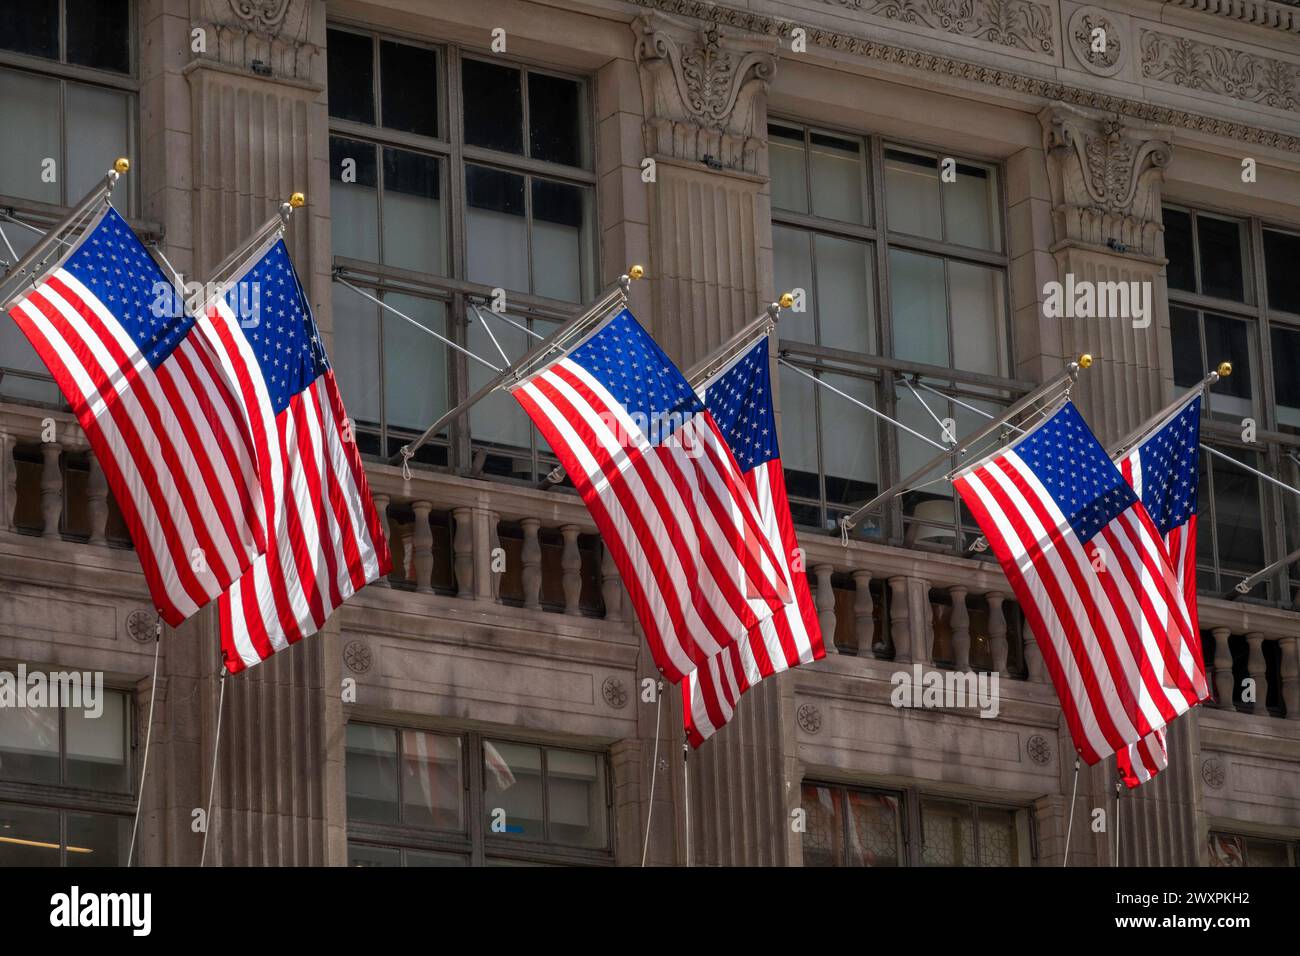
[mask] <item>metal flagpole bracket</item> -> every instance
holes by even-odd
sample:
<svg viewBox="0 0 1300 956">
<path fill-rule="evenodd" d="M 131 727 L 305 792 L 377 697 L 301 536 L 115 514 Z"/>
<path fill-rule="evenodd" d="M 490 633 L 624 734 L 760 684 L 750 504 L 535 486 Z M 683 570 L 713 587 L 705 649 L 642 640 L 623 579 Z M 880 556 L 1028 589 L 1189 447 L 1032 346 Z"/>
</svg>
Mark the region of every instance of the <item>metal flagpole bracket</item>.
<svg viewBox="0 0 1300 956">
<path fill-rule="evenodd" d="M 292 211 L 305 205 L 305 194 L 296 190 L 287 200 L 279 205 L 275 214 L 266 221 L 246 240 L 242 242 L 232 250 L 210 274 L 208 288 L 216 288 L 224 283 L 232 269 L 242 265 L 249 251 L 256 248 L 274 233 L 281 236 L 287 228 Z"/>
<path fill-rule="evenodd" d="M 1230 362 L 1225 361 L 1220 363 L 1215 371 L 1211 371 L 1197 384 L 1188 389 L 1150 418 L 1133 430 L 1107 452 L 1113 457 L 1128 451 L 1136 445 L 1167 418 L 1195 395 L 1214 385 L 1223 378 L 1230 376 L 1233 370 Z"/>
<path fill-rule="evenodd" d="M 1261 569 L 1235 585 L 1233 592 L 1229 592 L 1225 597 L 1230 600 L 1239 595 L 1246 595 L 1261 581 L 1279 570 L 1300 559 L 1300 548 Z"/>
</svg>

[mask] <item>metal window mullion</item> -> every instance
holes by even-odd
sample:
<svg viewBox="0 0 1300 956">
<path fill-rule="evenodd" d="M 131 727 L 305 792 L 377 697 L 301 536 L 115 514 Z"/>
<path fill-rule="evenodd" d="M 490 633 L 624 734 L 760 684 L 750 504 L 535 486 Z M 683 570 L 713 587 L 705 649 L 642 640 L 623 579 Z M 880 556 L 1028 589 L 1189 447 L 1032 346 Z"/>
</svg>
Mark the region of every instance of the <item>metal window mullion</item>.
<svg viewBox="0 0 1300 956">
<path fill-rule="evenodd" d="M 380 48 L 381 39 L 377 33 L 371 33 L 370 37 L 372 44 L 372 96 L 374 105 L 375 125 L 376 130 L 383 128 L 382 105 L 381 100 L 382 94 Z"/>
<path fill-rule="evenodd" d="M 884 143 L 878 135 L 868 138 L 872 200 L 872 221 L 878 236 L 872 250 L 876 279 L 876 348 L 879 356 L 892 358 L 894 354 L 892 319 L 892 291 L 889 272 L 890 241 L 886 218 Z M 877 473 L 882 484 L 892 483 L 901 475 L 899 439 L 892 429 L 883 429 L 876 443 L 876 453 L 879 457 L 883 446 L 884 455 L 878 462 Z M 881 513 L 881 540 L 901 539 L 903 532 L 902 508 L 898 498 L 886 503 Z M 894 411 L 887 408 L 885 413 L 894 415 Z M 881 374 L 882 386 L 886 377 Z"/>
<path fill-rule="evenodd" d="M 548 786 L 548 747 L 538 745 L 540 760 L 540 782 L 542 813 L 542 843 L 551 844 L 550 833 Z"/>
<path fill-rule="evenodd" d="M 468 279 L 467 257 L 467 182 L 468 170 L 464 150 L 463 83 L 462 64 L 459 47 L 448 46 L 446 52 L 447 65 L 445 90 L 448 119 L 446 133 L 450 146 L 448 181 L 449 272 L 454 279 Z M 454 472 L 468 468 L 472 461 L 471 432 L 468 413 L 449 424 L 447 436 L 448 444 L 448 463 Z M 452 357 L 448 369 L 454 403 L 462 400 L 469 395 L 468 363 L 457 355 Z M 449 318 L 449 331 L 454 330 L 452 338 L 469 347 L 468 325 L 463 296 L 453 296 L 453 314 Z M 479 840 L 476 852 L 479 865 L 482 861 L 482 846 Z"/>
<path fill-rule="evenodd" d="M 58 61 L 63 64 L 67 64 L 67 46 L 66 42 L 67 32 L 67 19 L 66 0 L 59 0 L 58 7 L 57 43 L 58 47 Z"/>
<path fill-rule="evenodd" d="M 485 835 L 483 831 L 484 815 L 486 809 L 484 795 L 483 738 L 478 732 L 466 732 L 464 739 L 467 750 L 465 764 L 467 772 L 466 824 L 470 842 L 470 866 L 482 867 L 484 863 L 485 845 Z"/>
<path fill-rule="evenodd" d="M 1194 280 L 1195 291 L 1197 295 L 1202 295 L 1203 286 L 1201 268 L 1199 237 L 1199 229 L 1196 209 L 1189 209 L 1188 213 L 1191 225 L 1191 235 L 1193 250 Z"/>
</svg>

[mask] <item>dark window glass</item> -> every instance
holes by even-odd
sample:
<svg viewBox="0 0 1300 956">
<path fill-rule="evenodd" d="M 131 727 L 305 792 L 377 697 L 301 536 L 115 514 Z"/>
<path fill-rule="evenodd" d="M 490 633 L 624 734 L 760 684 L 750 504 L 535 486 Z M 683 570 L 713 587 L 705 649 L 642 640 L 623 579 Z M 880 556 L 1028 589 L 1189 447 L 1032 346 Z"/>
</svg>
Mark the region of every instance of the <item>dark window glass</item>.
<svg viewBox="0 0 1300 956">
<path fill-rule="evenodd" d="M 370 187 L 377 187 L 377 163 L 374 146 L 370 143 L 335 136 L 330 138 L 330 151 L 331 179 L 342 182 L 345 160 L 355 161 L 355 180 L 352 184 Z"/>
<path fill-rule="evenodd" d="M 1245 301 L 1242 247 L 1242 227 L 1238 222 L 1201 215 L 1197 217 L 1197 229 L 1200 257 L 1202 286 L 1201 290 L 1203 294 L 1236 301 Z"/>
<path fill-rule="evenodd" d="M 1269 308 L 1300 314 L 1300 235 L 1267 230 L 1263 233 Z M 1297 374 L 1297 367 L 1292 365 L 1292 374 Z"/>
<path fill-rule="evenodd" d="M 1171 305 L 1170 310 L 1172 345 L 1175 385 L 1189 387 L 1196 384 L 1204 375 L 1205 362 L 1202 356 L 1198 316 L 1195 311 Z"/>
<path fill-rule="evenodd" d="M 1264 552 L 1259 479 L 1247 472 L 1219 459 L 1214 460 L 1214 503 L 1216 534 L 1220 569 L 1251 573 L 1267 563 Z M 1258 455 L 1228 449 L 1228 455 L 1258 469 Z"/>
<path fill-rule="evenodd" d="M 472 208 L 490 210 L 516 216 L 524 216 L 524 178 L 520 175 L 487 167 L 468 165 L 466 169 L 467 193 L 467 204 Z"/>
<path fill-rule="evenodd" d="M 1300 431 L 1300 329 L 1273 326 L 1271 334 L 1275 400 L 1278 423 L 1282 430 L 1293 432 Z"/>
<path fill-rule="evenodd" d="M 332 117 L 374 125 L 375 121 L 373 43 L 370 37 L 339 30 L 327 30 L 328 85 L 329 112 Z"/>
<path fill-rule="evenodd" d="M 517 154 L 523 154 L 522 101 L 520 73 L 518 69 L 466 58 L 462 66 L 465 139 L 468 144 Z"/>
<path fill-rule="evenodd" d="M 0 833 L 6 838 L 0 841 L 0 866 L 31 866 L 56 867 L 60 865 L 60 828 L 59 811 L 7 804 L 0 804 Z"/>
<path fill-rule="evenodd" d="M 1253 377 L 1248 340 L 1249 327 L 1244 321 L 1206 312 L 1204 319 L 1206 355 L 1206 367 L 1216 367 L 1225 359 L 1233 364 L 1233 374 L 1215 384 L 1211 390 L 1214 395 L 1230 396 L 1241 401 L 1227 402 L 1211 400 L 1211 405 L 1217 411 L 1241 412 L 1238 417 L 1251 414 L 1249 400 L 1252 396 L 1251 382 Z M 1205 374 L 1203 369 L 1196 378 Z"/>
<path fill-rule="evenodd" d="M 433 137 L 438 135 L 438 63 L 435 51 L 389 41 L 381 41 L 380 46 L 380 64 L 382 111 L 382 125 L 387 128 Z"/>
<path fill-rule="evenodd" d="M 397 824 L 400 820 L 399 799 L 399 776 L 396 732 L 390 729 L 349 723 L 346 733 L 346 785 L 348 818 L 354 820 Z"/>
<path fill-rule="evenodd" d="M 58 0 L 10 0 L 0 18 L 0 49 L 49 58 L 58 58 Z"/>
<path fill-rule="evenodd" d="M 1190 213 L 1166 208 L 1163 212 L 1165 253 L 1169 261 L 1167 267 L 1167 280 L 1169 288 L 1192 292 L 1196 291 L 1192 222 Z"/>
<path fill-rule="evenodd" d="M 130 71 L 130 0 L 66 0 L 67 62 L 122 73 Z"/>
<path fill-rule="evenodd" d="M 0 780 L 50 784 L 58 784 L 60 780 L 60 714 L 57 708 L 34 708 L 0 707 Z"/>
<path fill-rule="evenodd" d="M 530 73 L 528 79 L 529 100 L 530 154 L 534 158 L 571 166 L 582 165 L 581 147 L 580 88 L 578 82 L 537 73 Z"/>
<path fill-rule="evenodd" d="M 67 834 L 66 865 L 72 867 L 113 867 L 126 865 L 128 853 L 128 844 L 131 822 L 129 818 L 103 814 L 66 812 L 65 816 Z"/>
</svg>

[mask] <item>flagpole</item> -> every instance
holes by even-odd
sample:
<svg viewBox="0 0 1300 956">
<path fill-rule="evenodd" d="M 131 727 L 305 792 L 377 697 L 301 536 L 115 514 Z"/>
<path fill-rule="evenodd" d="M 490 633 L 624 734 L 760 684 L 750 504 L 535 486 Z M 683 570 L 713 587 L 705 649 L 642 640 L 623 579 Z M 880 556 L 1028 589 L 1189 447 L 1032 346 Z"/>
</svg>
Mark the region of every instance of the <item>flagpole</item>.
<svg viewBox="0 0 1300 956">
<path fill-rule="evenodd" d="M 282 203 L 275 214 L 265 222 L 247 239 L 240 244 L 226 256 L 210 274 L 209 285 L 215 288 L 224 281 L 225 275 L 244 261 L 249 252 L 278 230 L 282 234 L 287 229 L 289 218 L 293 209 L 299 208 L 305 204 L 305 195 L 301 192 L 293 192 L 287 202 Z"/>
<path fill-rule="evenodd" d="M 524 370 L 540 356 L 563 350 L 566 343 L 576 335 L 586 331 L 593 322 L 603 318 L 616 302 L 625 304 L 631 280 L 643 278 L 644 268 L 634 264 L 617 282 L 584 311 L 568 320 L 526 352 L 519 360 L 500 372 L 467 398 L 441 416 L 414 441 L 401 447 L 397 453 L 389 458 L 388 464 L 402 464 L 405 472 L 409 461 L 420 447 L 450 423 L 513 377 L 521 377 Z"/>
<path fill-rule="evenodd" d="M 971 435 L 932 458 L 914 471 L 882 492 L 852 513 L 840 519 L 840 526 L 846 536 L 859 522 L 861 518 L 883 502 L 897 495 L 918 479 L 923 477 L 940 464 L 950 460 L 956 455 L 962 455 L 976 443 L 994 432 L 1002 425 L 1068 380 L 1072 384 L 1077 378 L 1078 372 L 1091 366 L 1093 359 L 1091 354 L 1085 353 L 1077 361 L 1069 362 L 1064 369 L 1014 403 L 1007 410 Z"/>
<path fill-rule="evenodd" d="M 1062 866 L 1068 866 L 1068 858 L 1072 834 L 1080 768 L 1080 759 L 1076 756 L 1074 763 L 1073 785 L 1067 827 L 1067 831 Z"/>
<path fill-rule="evenodd" d="M 688 764 L 689 752 L 689 742 L 683 740 L 683 781 L 685 832 L 685 866 L 690 869 L 691 863 L 691 835 L 689 789 L 689 768 Z"/>
<path fill-rule="evenodd" d="M 1247 594 L 1259 582 L 1294 561 L 1300 558 L 1300 549 L 1298 549 L 1249 576 L 1237 584 L 1234 589 L 1238 594 Z"/>
<path fill-rule="evenodd" d="M 1226 361 L 1220 363 L 1216 370 L 1209 373 L 1196 385 L 1189 388 L 1173 401 L 1139 425 L 1108 451 L 1108 455 L 1113 458 L 1135 446 L 1170 415 L 1193 397 L 1232 373 L 1232 364 Z"/>
<path fill-rule="evenodd" d="M 218 760 L 224 705 L 224 695 L 226 682 L 229 672 L 223 663 L 220 674 L 218 710 L 215 733 L 213 758 L 211 768 L 207 808 L 204 820 L 204 832 L 202 844 L 200 864 L 201 869 L 205 864 L 208 837 L 212 827 L 212 812 L 215 796 L 215 789 L 217 780 Z"/>
<path fill-rule="evenodd" d="M 1115 816 L 1116 830 L 1115 857 L 1115 866 L 1120 867 L 1121 829 L 1121 800 L 1123 788 L 1121 783 L 1118 779 L 1115 784 L 1116 794 L 1116 812 Z"/>
<path fill-rule="evenodd" d="M 43 258 L 49 250 L 59 243 L 62 233 L 93 209 L 100 202 L 111 198 L 112 191 L 118 179 L 130 170 L 130 161 L 125 157 L 120 157 L 115 160 L 113 167 L 97 185 L 90 190 L 69 214 L 32 246 L 24 256 L 19 259 L 0 282 L 0 290 L 6 289 L 13 280 L 26 276 L 33 265 L 39 262 L 36 272 L 44 268 L 46 262 Z M 17 290 L 22 283 L 14 283 L 15 291 L 0 297 L 3 304 L 0 309 L 5 311 L 20 294 Z"/>
</svg>

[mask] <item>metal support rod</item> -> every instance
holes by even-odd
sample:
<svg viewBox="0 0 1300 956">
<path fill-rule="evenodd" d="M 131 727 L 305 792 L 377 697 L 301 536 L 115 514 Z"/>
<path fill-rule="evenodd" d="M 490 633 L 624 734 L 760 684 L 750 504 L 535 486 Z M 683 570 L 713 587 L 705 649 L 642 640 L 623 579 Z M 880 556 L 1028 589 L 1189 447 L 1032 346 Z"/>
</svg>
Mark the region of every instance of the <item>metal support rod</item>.
<svg viewBox="0 0 1300 956">
<path fill-rule="evenodd" d="M 544 336 L 520 322 L 513 319 L 504 313 L 489 309 L 488 312 L 537 341 L 543 340 Z M 487 324 L 483 317 L 483 313 L 473 296 L 467 296 L 466 301 L 468 306 L 475 311 L 476 315 Z"/>
<path fill-rule="evenodd" d="M 1216 457 L 1254 475 L 1259 478 L 1287 491 L 1300 496 L 1300 490 L 1277 479 L 1208 445 L 1201 443 L 1200 449 Z"/>
<path fill-rule="evenodd" d="M 1300 558 L 1300 548 L 1265 567 L 1239 582 L 1234 589 L 1237 593 L 1246 594 L 1257 584 L 1262 580 Z"/>
<path fill-rule="evenodd" d="M 294 193 L 290 200 L 281 204 L 276 214 L 263 223 L 250 237 L 241 243 L 224 258 L 210 274 L 209 285 L 214 288 L 222 284 L 231 270 L 242 263 L 250 250 L 255 248 L 277 231 L 282 235 L 286 228 L 292 209 L 302 205 L 302 193 Z"/>
<path fill-rule="evenodd" d="M 1131 449 L 1143 438 L 1162 424 L 1169 416 L 1192 398 L 1194 394 L 1200 393 L 1231 373 L 1231 363 L 1224 362 L 1220 364 L 1217 370 L 1209 373 L 1196 385 L 1189 388 L 1157 413 L 1140 424 L 1107 452 L 1112 458 Z"/>
<path fill-rule="evenodd" d="M 992 419 L 996 417 L 991 413 L 968 403 L 951 395 L 936 389 L 922 381 L 917 380 L 917 386 L 949 401 L 986 419 Z M 1023 434 L 1026 430 L 1009 422 L 1005 423 L 1008 428 L 1019 433 Z"/>
<path fill-rule="evenodd" d="M 1043 396 L 1053 392 L 1068 380 L 1072 384 L 1076 379 L 1080 369 L 1087 368 L 1092 364 L 1092 356 L 1085 353 L 1077 361 L 1071 362 L 1061 371 L 1011 405 L 1008 409 L 971 435 L 932 458 L 911 473 L 889 487 L 851 514 L 840 519 L 840 526 L 846 532 L 855 527 L 862 517 L 883 502 L 895 496 L 939 465 L 957 456 L 963 455 L 975 444 L 994 432 L 1007 421 L 1034 404 Z"/>
<path fill-rule="evenodd" d="M 948 434 L 948 428 L 930 408 L 920 395 L 916 388 L 908 378 L 904 376 L 901 380 L 935 423 L 940 428 L 941 434 L 947 438 Z M 950 442 L 955 443 L 955 436 Z"/>
<path fill-rule="evenodd" d="M 844 398 L 850 402 L 928 444 L 946 453 L 948 448 L 857 399 L 786 360 L 782 355 L 777 358 L 780 364 L 805 377 L 822 387 Z"/>
<path fill-rule="evenodd" d="M 586 331 L 595 320 L 603 319 L 615 304 L 625 304 L 631 279 L 645 274 L 640 266 L 633 266 L 616 284 L 604 293 L 587 309 L 567 321 L 534 346 L 513 365 L 500 372 L 464 400 L 438 418 L 413 442 L 401 447 L 398 453 L 389 458 L 389 464 L 403 463 L 410 460 L 421 446 L 449 424 L 512 378 L 520 378 L 537 359 L 563 349 L 567 342 Z"/>
</svg>

